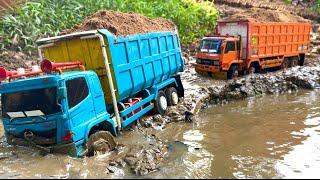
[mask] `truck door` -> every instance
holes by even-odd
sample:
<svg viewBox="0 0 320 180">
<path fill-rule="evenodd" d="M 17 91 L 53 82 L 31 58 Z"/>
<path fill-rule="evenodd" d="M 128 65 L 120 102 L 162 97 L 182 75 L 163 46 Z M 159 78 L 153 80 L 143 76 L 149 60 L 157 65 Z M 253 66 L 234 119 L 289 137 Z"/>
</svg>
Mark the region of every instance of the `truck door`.
<svg viewBox="0 0 320 180">
<path fill-rule="evenodd" d="M 100 82 L 97 76 L 92 75 L 91 77 L 90 75 L 90 87 L 92 95 L 94 106 L 94 107 L 96 114 L 97 118 L 100 115 L 105 113 L 106 111 L 105 101 L 104 96 Z"/>
<path fill-rule="evenodd" d="M 76 78 L 67 80 L 66 82 L 67 94 L 69 113 L 69 117 L 71 121 L 74 141 L 76 141 L 80 140 L 84 137 L 85 129 L 83 128 L 87 127 L 84 124 L 91 122 L 89 121 L 96 118 L 94 108 L 94 103 L 89 90 L 88 83 L 85 77 L 78 77 Z"/>
<path fill-rule="evenodd" d="M 238 51 L 236 49 L 236 45 L 234 41 L 228 41 L 227 40 L 226 45 L 224 49 L 223 57 L 221 58 L 223 58 L 222 62 L 224 63 L 222 64 L 229 64 L 232 62 L 230 61 L 237 60 L 238 58 Z"/>
</svg>

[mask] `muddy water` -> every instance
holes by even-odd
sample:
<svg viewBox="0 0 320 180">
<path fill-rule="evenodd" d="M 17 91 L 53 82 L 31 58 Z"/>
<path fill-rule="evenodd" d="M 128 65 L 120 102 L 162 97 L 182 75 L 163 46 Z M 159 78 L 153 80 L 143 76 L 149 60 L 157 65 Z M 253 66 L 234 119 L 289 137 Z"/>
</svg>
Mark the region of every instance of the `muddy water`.
<svg viewBox="0 0 320 180">
<path fill-rule="evenodd" d="M 234 102 L 224 106 L 213 107 L 205 110 L 199 115 L 197 124 L 192 125 L 172 126 L 167 129 L 165 136 L 169 136 L 178 141 L 177 143 L 172 143 L 172 151 L 167 161 L 161 171 L 157 173 L 158 177 L 203 178 L 310 178 L 314 178 L 319 177 L 318 172 L 320 166 L 320 91 L 308 91 L 295 94 L 276 96 L 270 96 L 242 101 Z"/>
<path fill-rule="evenodd" d="M 113 174 L 108 167 L 107 162 L 113 155 L 90 158 L 76 159 L 61 155 L 42 155 L 35 150 L 27 148 L 18 148 L 8 146 L 0 140 L 0 178 L 48 178 L 52 177 L 67 178 L 187 178 L 279 178 L 319 177 L 317 172 L 320 167 L 320 91 L 301 91 L 296 94 L 292 94 L 276 96 L 268 96 L 230 103 L 226 105 L 209 108 L 200 113 L 195 123 L 172 123 L 162 130 L 151 130 L 141 131 L 137 130 L 123 134 L 119 139 L 120 143 L 127 144 L 125 148 L 152 143 L 153 134 L 164 140 L 169 144 L 169 152 L 165 160 L 161 163 L 158 171 L 141 177 L 134 175 L 127 166 L 112 168 Z M 4 130 L 0 130 L 1 136 Z"/>
</svg>

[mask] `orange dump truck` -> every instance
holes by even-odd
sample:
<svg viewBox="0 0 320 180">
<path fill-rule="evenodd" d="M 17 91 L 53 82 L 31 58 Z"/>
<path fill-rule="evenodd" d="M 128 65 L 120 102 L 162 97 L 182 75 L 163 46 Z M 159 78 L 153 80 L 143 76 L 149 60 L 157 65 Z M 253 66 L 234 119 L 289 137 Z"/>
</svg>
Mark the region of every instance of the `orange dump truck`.
<svg viewBox="0 0 320 180">
<path fill-rule="evenodd" d="M 283 23 L 285 22 L 259 22 L 248 19 L 250 20 L 228 21 L 219 21 L 214 36 L 205 37 L 200 41 L 200 45 L 196 57 L 195 70 L 199 73 L 215 77 L 226 77 L 229 79 L 236 77 L 240 74 L 245 74 L 249 72 L 258 72 L 263 69 L 279 67 L 284 68 L 292 67 L 298 65 L 302 66 L 304 64 L 305 56 L 309 49 L 310 40 L 311 24 L 307 22 Z"/>
</svg>

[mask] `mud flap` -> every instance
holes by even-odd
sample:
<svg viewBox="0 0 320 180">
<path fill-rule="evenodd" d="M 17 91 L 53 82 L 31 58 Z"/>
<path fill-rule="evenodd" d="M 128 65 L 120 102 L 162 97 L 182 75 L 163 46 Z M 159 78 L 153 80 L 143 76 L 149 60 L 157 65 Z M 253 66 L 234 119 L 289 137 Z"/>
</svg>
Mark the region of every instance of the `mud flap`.
<svg viewBox="0 0 320 180">
<path fill-rule="evenodd" d="M 178 96 L 180 97 L 184 97 L 184 88 L 181 80 L 180 75 L 178 75 L 174 77 L 178 86 L 177 87 Z"/>
</svg>

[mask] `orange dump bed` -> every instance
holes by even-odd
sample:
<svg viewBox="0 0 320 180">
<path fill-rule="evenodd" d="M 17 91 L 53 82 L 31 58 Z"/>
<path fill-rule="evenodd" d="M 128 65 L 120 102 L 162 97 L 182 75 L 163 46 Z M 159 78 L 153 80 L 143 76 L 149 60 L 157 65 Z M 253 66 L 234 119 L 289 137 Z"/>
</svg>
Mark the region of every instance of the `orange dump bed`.
<svg viewBox="0 0 320 180">
<path fill-rule="evenodd" d="M 221 35 L 241 35 L 241 40 L 243 56 L 242 59 L 251 60 L 271 57 L 278 56 L 282 56 L 287 57 L 306 53 L 309 48 L 310 40 L 311 24 L 307 22 L 287 22 L 258 22 L 250 20 L 244 20 L 239 21 L 220 21 L 218 24 L 218 33 Z"/>
</svg>

